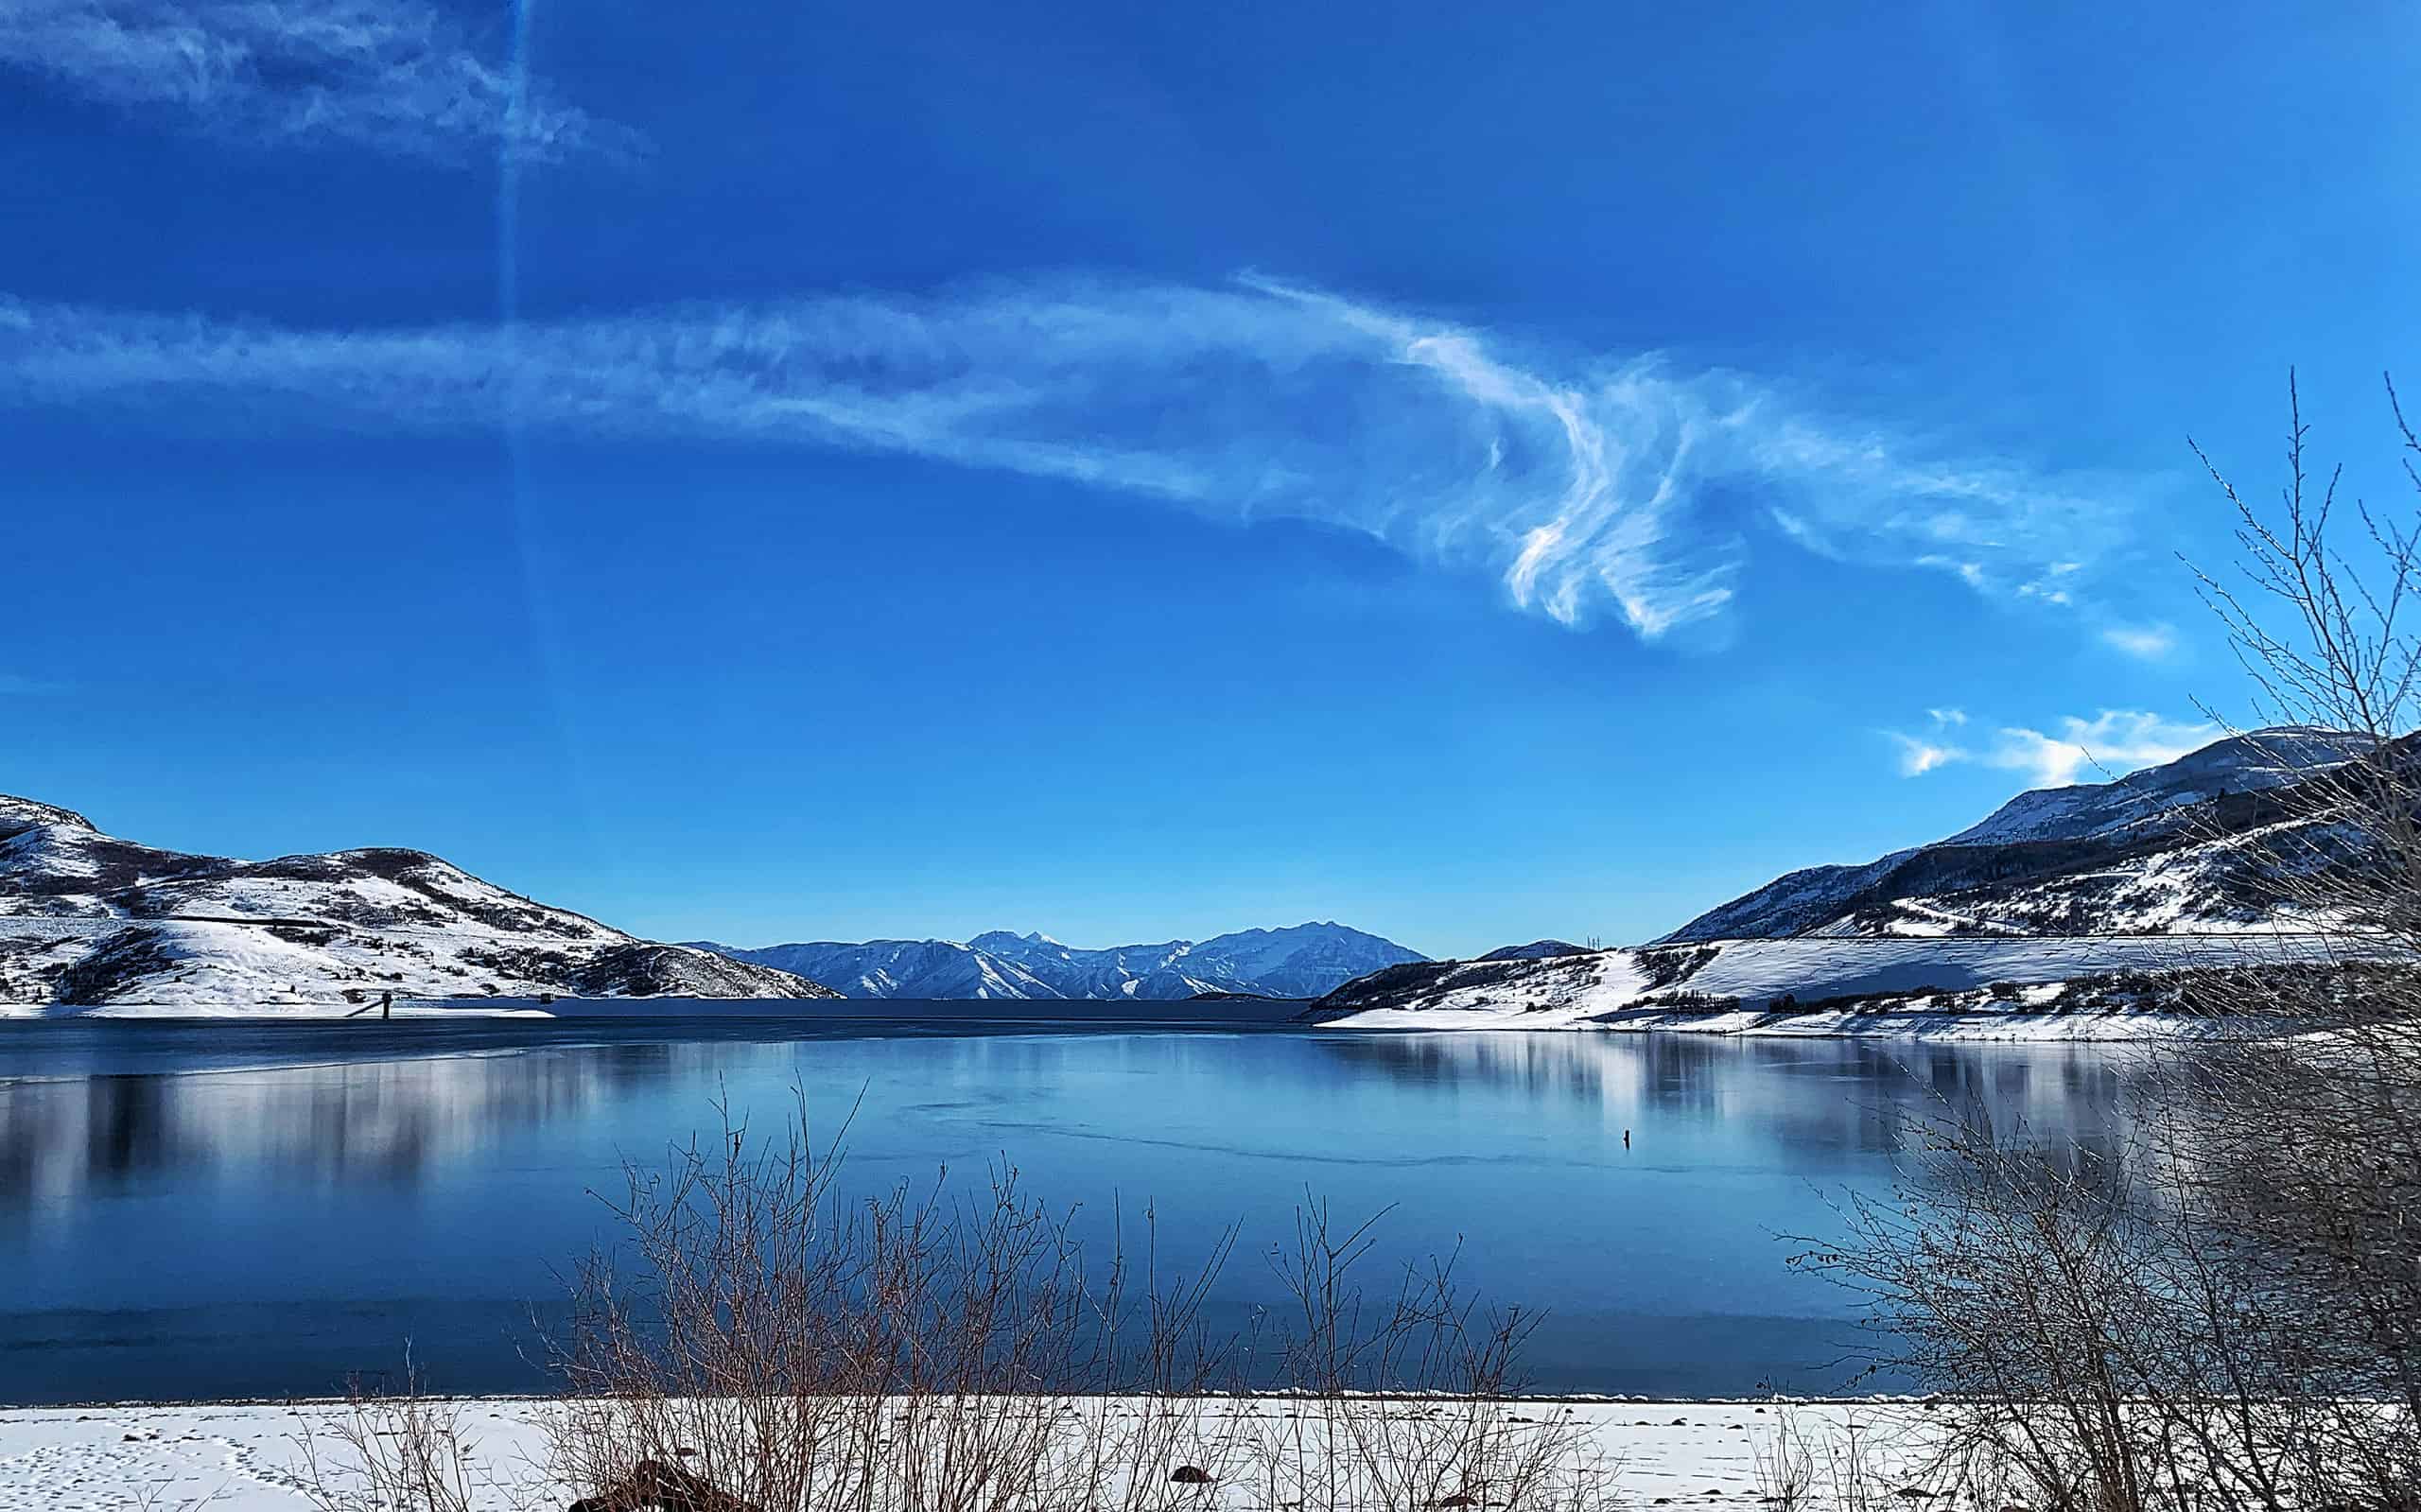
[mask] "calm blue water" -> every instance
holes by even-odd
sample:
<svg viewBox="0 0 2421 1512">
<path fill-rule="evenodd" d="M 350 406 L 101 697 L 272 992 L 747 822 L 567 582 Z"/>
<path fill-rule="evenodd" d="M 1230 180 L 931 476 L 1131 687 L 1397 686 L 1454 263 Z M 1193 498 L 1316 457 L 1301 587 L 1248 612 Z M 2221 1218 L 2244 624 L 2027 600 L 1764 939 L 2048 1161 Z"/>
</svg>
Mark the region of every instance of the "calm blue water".
<svg viewBox="0 0 2421 1512">
<path fill-rule="evenodd" d="M 623 1160 L 660 1161 L 669 1143 L 719 1126 L 713 1100 L 776 1120 L 802 1091 L 819 1139 L 859 1104 L 846 1145 L 853 1186 L 1013 1163 L 1032 1190 L 1089 1209 L 1158 1208 L 1163 1254 L 1198 1255 L 1230 1223 L 1245 1230 L 1219 1297 L 1235 1313 L 1276 1295 L 1257 1249 L 1284 1234 L 1307 1190 L 1356 1219 L 1385 1208 L 1384 1261 L 1461 1247 L 1464 1273 L 1490 1297 L 1550 1311 L 1528 1359 L 1540 1388 L 1704 1395 L 1841 1384 L 1856 1337 L 1854 1298 L 1784 1266 L 1792 1236 L 1831 1232 L 1833 1199 L 1889 1182 L 1903 1110 L 1972 1097 L 2047 1138 L 2107 1140 L 2119 1118 L 2121 1062 L 2091 1048 L 1958 1047 L 1585 1034 L 1370 1034 L 1260 1027 L 998 1029 L 959 1018 L 880 1024 L 758 1020 L 341 1024 L 55 1022 L 0 1025 L 0 1403 L 326 1394 L 352 1373 L 394 1372 L 406 1353 L 444 1390 L 508 1391 L 547 1385 L 522 1354 L 563 1292 L 554 1273 L 613 1231 L 598 1193 L 618 1190 Z"/>
</svg>

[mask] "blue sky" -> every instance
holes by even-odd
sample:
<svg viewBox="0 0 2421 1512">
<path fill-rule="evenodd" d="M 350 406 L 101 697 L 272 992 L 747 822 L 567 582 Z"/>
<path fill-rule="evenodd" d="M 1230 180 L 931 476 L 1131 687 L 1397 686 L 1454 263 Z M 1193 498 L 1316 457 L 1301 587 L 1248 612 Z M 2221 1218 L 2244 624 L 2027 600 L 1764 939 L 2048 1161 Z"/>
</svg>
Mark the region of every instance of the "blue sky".
<svg viewBox="0 0 2421 1512">
<path fill-rule="evenodd" d="M 2184 442 L 2189 431 L 2250 486 L 2274 481 L 2292 362 L 2324 453 L 2391 487 L 2377 378 L 2414 324 L 2412 15 L 2382 8 L 1807 8 L 1001 5 L 675 11 L 622 2 L 477 9 L 408 0 L 0 0 L 0 492 L 11 561 L 0 648 L 0 783 L 160 844 L 241 854 L 406 843 L 647 934 L 756 942 L 1036 928 L 1088 945 L 1333 916 L 1443 954 L 1542 935 L 1645 937 L 1792 866 L 1865 857 L 1960 827 L 2020 788 L 2155 760 L 2200 739 L 2198 699 L 2236 713 L 2241 682 L 2175 556 L 2225 560 L 2226 526 Z"/>
</svg>

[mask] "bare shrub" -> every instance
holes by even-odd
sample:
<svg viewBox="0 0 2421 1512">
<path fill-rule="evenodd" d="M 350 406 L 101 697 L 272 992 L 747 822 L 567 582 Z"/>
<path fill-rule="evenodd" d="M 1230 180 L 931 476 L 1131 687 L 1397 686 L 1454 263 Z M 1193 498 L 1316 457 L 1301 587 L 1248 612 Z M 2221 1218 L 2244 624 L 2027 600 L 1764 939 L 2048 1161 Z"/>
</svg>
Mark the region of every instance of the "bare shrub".
<svg viewBox="0 0 2421 1512">
<path fill-rule="evenodd" d="M 1091 1270 L 1071 1209 L 1048 1207 L 1003 1166 L 968 1192 L 944 1180 L 854 1200 L 843 1190 L 837 1147 L 817 1154 L 795 1119 L 763 1138 L 727 1117 L 716 1141 L 677 1151 L 668 1170 L 633 1169 L 618 1211 L 627 1243 L 592 1257 L 576 1274 L 574 1319 L 557 1349 L 567 1391 L 550 1421 L 553 1469 L 604 1506 L 634 1505 L 671 1475 L 761 1512 L 1014 1512 L 1024 1508 L 1137 1512 L 1204 1505 L 1224 1486 L 1251 1485 L 1276 1507 L 1586 1507 L 1599 1496 L 1575 1420 L 1526 1416 L 1504 1399 L 1528 1318 L 1480 1313 L 1454 1284 L 1450 1261 L 1406 1275 L 1395 1292 L 1367 1299 L 1352 1273 L 1371 1249 L 1368 1226 L 1337 1234 L 1320 1204 L 1304 1207 L 1292 1243 L 1270 1257 L 1292 1305 L 1227 1335 L 1206 1325 L 1203 1305 L 1236 1240 L 1230 1230 L 1195 1267 L 1166 1270 L 1148 1211 L 1133 1256 L 1122 1231 Z"/>
<path fill-rule="evenodd" d="M 1848 1241 L 1802 1257 L 1867 1292 L 1885 1334 L 1880 1359 L 1947 1397 L 1935 1417 L 1942 1461 L 2009 1475 L 2028 1505 L 2124 1512 L 2158 1508 L 2421 1508 L 2421 979 L 2408 965 L 2421 956 L 2421 761 L 2411 728 L 2421 717 L 2421 645 L 2406 626 L 2408 600 L 2421 588 L 2421 516 L 2355 505 L 2351 555 L 2339 527 L 2341 473 L 2316 482 L 2307 472 L 2308 431 L 2290 390 L 2288 478 L 2274 510 L 2254 508 L 2204 457 L 2236 516 L 2242 583 L 2197 574 L 2252 678 L 2260 731 L 2246 739 L 2284 781 L 2204 803 L 2196 840 L 2216 876 L 2251 912 L 2325 933 L 2341 968 L 2229 971 L 2206 984 L 2222 1035 L 2152 1056 L 2131 1099 L 2132 1134 L 2100 1149 L 2045 1143 L 1991 1124 L 1978 1108 L 1946 1109 L 1915 1131 L 1918 1155 L 1890 1198 L 1851 1204 Z M 2389 388 L 2408 480 L 2421 498 L 2420 447 Z"/>
<path fill-rule="evenodd" d="M 1751 1477 L 1758 1503 L 1784 1512 L 1876 1512 L 1931 1501 L 1994 1510 L 2012 1504 L 2011 1480 L 1997 1456 L 1972 1453 L 1964 1442 L 1937 1434 L 1933 1414 L 1903 1402 L 1867 1406 L 1830 1402 L 1815 1412 L 1785 1400 L 1776 1400 L 1770 1420 L 1752 1445 Z"/>
<path fill-rule="evenodd" d="M 1817 1503 L 1819 1440 L 1810 1436 L 1796 1409 L 1785 1403 L 1776 1407 L 1771 1425 L 1761 1434 L 1752 1449 L 1751 1476 L 1759 1503 L 1777 1507 L 1780 1512 L 1808 1512 Z"/>
<path fill-rule="evenodd" d="M 2274 978 L 2245 1007 L 2325 1028 L 2284 1046 L 2229 1044 L 2167 1071 L 2192 1163 L 2181 1168 L 2234 1248 L 2258 1264 L 2269 1306 L 2303 1320 L 2304 1344 L 2323 1388 L 2401 1404 L 2404 1423 L 2421 1422 L 2421 977 L 2410 971 L 2361 975 L 2349 993 L 2323 973 Z M 2308 431 L 2291 384 L 2287 480 L 2275 511 L 2256 511 L 2212 469 L 2236 513 L 2250 599 L 2203 582 L 2254 681 L 2263 720 L 2342 734 L 2342 760 L 2305 759 L 2267 824 L 2250 834 L 2259 893 L 2279 908 L 2326 928 L 2345 958 L 2389 951 L 2407 963 L 2421 957 L 2421 650 L 2408 620 L 2421 583 L 2421 508 L 2394 512 L 2356 499 L 2352 551 L 2337 525 L 2343 468 L 2316 485 L 2307 472 Z M 2405 481 L 2421 500 L 2420 445 L 2390 379 L 2384 383 Z M 2381 1451 L 2403 1487 L 2418 1486 L 2412 1444 L 2399 1441 Z"/>
<path fill-rule="evenodd" d="M 426 1395 L 408 1362 L 402 1385 L 392 1392 L 355 1382 L 342 1404 L 324 1420 L 297 1413 L 303 1425 L 296 1437 L 304 1493 L 320 1512 L 517 1512 L 541 1505 L 544 1475 L 514 1476 L 481 1461 L 477 1443 L 465 1431 L 460 1403 Z"/>
<path fill-rule="evenodd" d="M 1583 1507 L 1599 1498 L 1611 1468 L 1591 1453 L 1585 1428 L 1568 1408 L 1518 1402 L 1520 1350 L 1539 1320 L 1519 1311 L 1485 1313 L 1455 1281 L 1453 1257 L 1404 1272 L 1391 1294 L 1366 1297 L 1357 1279 L 1372 1246 L 1377 1219 L 1348 1229 L 1335 1225 L 1326 1205 L 1309 1197 L 1298 1212 L 1291 1243 L 1273 1246 L 1268 1260 L 1288 1305 L 1254 1344 L 1276 1362 L 1276 1383 L 1290 1410 L 1261 1419 L 1260 1431 L 1245 1436 L 1237 1456 L 1261 1505 L 1323 1512 L 1350 1507 Z"/>
<path fill-rule="evenodd" d="M 1979 1116 L 1928 1126 L 1916 1168 L 1889 1199 L 1852 1202 L 1849 1243 L 1805 1256 L 1867 1292 L 1887 1332 L 1883 1359 L 1947 1397 L 1932 1417 L 1935 1459 L 1966 1479 L 2009 1477 L 2032 1504 L 2106 1512 L 2171 1507 L 2214 1509 L 2399 1505 L 2388 1488 L 2413 1486 L 2412 1420 L 2381 1403 L 2378 1376 L 2343 1352 L 2337 1320 L 2307 1312 L 2310 1299 L 2281 1291 L 2273 1258 L 2245 1243 L 2243 1225 L 2207 1206 L 2215 1189 L 2177 1164 L 2190 1149 L 2156 1147 L 2168 1126 L 2115 1151 L 2035 1145 L 1995 1130 Z"/>
</svg>

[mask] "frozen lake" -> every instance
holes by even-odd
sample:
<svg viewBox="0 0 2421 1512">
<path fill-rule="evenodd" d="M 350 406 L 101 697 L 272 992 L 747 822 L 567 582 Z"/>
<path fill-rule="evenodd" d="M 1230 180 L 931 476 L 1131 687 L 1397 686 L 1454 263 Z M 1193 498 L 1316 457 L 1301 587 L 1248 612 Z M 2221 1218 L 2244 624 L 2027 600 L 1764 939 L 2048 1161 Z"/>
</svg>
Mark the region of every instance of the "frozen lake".
<svg viewBox="0 0 2421 1512">
<path fill-rule="evenodd" d="M 1388 1257 L 1412 1260 L 1462 1244 L 1462 1272 L 1490 1298 L 1550 1312 L 1529 1355 L 1539 1389 L 1703 1395 L 1842 1385 L 1857 1338 L 1853 1297 L 1785 1267 L 1789 1235 L 1830 1232 L 1832 1198 L 1890 1182 L 1902 1111 L 1972 1098 L 2047 1138 L 2107 1141 L 2120 1118 L 2123 1051 L 2111 1047 L 1997 1046 L 1581 1034 L 1391 1034 L 1231 1027 L 996 1026 L 890 1005 L 895 1022 L 816 1020 L 32 1021 L 0 1028 L 0 1403 L 322 1394 L 414 1359 L 437 1388 L 473 1393 L 545 1388 L 524 1353 L 563 1294 L 555 1274 L 613 1230 L 598 1193 L 619 1190 L 623 1160 L 661 1161 L 669 1143 L 718 1127 L 714 1099 L 775 1121 L 802 1090 L 819 1139 L 860 1104 L 847 1141 L 852 1187 L 1014 1163 L 1028 1188 L 1095 1214 L 1157 1206 L 1164 1252 L 1193 1258 L 1230 1223 L 1244 1234 L 1218 1289 L 1228 1317 L 1277 1298 L 1259 1250 L 1286 1232 L 1307 1190 L 1354 1219 L 1393 1205 L 1381 1231 Z"/>
</svg>

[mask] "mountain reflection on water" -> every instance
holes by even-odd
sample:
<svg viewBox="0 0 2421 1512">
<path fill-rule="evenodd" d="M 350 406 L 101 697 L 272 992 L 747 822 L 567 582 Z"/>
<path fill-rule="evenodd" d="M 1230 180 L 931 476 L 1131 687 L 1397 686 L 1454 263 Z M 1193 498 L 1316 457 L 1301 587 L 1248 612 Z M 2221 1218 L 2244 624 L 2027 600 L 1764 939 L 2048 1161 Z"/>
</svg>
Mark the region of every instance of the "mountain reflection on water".
<svg viewBox="0 0 2421 1512">
<path fill-rule="evenodd" d="M 612 1099 L 673 1080 L 680 1062 L 702 1063 L 705 1055 L 678 1045 L 634 1043 L 521 1054 L 471 1054 L 183 1074 L 148 1071 L 0 1085 L 0 1200 L 69 1197 L 130 1186 L 167 1173 L 190 1175 L 216 1167 L 254 1166 L 290 1179 L 412 1183 L 442 1177 L 447 1166 L 495 1145 L 511 1130 L 573 1118 Z"/>
<path fill-rule="evenodd" d="M 1819 1385 L 1852 1330 L 1850 1297 L 1785 1267 L 1785 1235 L 1829 1231 L 1832 1197 L 1889 1183 L 1909 1114 L 1970 1108 L 2054 1144 L 2105 1149 L 2123 1134 L 2124 1054 L 2088 1047 L 1992 1047 L 1591 1034 L 1077 1031 L 998 1033 L 965 1024 L 32 1024 L 0 1028 L 0 1260 L 18 1280 L 0 1304 L 0 1401 L 318 1392 L 412 1353 L 455 1390 L 519 1389 L 541 1383 L 524 1356 L 530 1321 L 562 1295 L 556 1270 L 613 1234 L 605 1202 L 636 1165 L 719 1125 L 718 1101 L 762 1131 L 803 1107 L 816 1141 L 846 1134 L 848 1181 L 868 1188 L 1013 1163 L 1029 1190 L 1085 1208 L 1106 1233 L 1109 1208 L 1155 1205 L 1165 1254 L 1204 1254 L 1230 1223 L 1245 1239 L 1217 1293 L 1234 1313 L 1275 1297 L 1253 1248 L 1285 1231 L 1307 1191 L 1357 1217 L 1390 1207 L 1383 1263 L 1461 1248 L 1464 1273 L 1490 1297 L 1551 1311 L 1531 1362 L 1542 1386 L 1716 1393 L 1777 1380 Z"/>
</svg>

